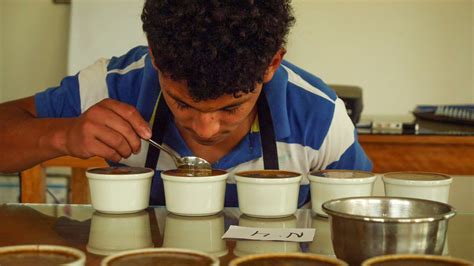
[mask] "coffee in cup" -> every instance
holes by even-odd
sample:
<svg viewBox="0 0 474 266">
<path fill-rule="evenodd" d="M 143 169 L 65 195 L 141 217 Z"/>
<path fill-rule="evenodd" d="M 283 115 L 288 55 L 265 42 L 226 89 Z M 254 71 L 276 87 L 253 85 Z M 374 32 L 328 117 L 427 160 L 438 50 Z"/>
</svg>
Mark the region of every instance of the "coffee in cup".
<svg viewBox="0 0 474 266">
<path fill-rule="evenodd" d="M 85 254 L 81 251 L 77 249 L 63 246 L 47 245 L 20 245 L 16 246 L 8 246 L 0 248 L 0 265 L 5 266 L 28 265 L 35 265 L 39 266 L 54 265 L 81 266 L 85 265 Z"/>
<path fill-rule="evenodd" d="M 394 255 L 386 255 L 374 257 L 363 262 L 362 266 L 410 266 L 414 265 L 419 266 L 470 266 L 474 265 L 474 263 L 464 260 L 456 258 L 436 255 L 409 254 L 396 254 Z"/>
<path fill-rule="evenodd" d="M 119 253 L 106 257 L 101 264 L 103 266 L 124 266 L 128 265 L 157 266 L 168 266 L 172 265 L 187 266 L 218 266 L 219 262 L 216 258 L 201 252 L 183 249 L 159 248 L 152 248 L 148 249 L 140 249 Z"/>
<path fill-rule="evenodd" d="M 315 254 L 301 253 L 270 253 L 266 254 L 251 255 L 242 257 L 235 259 L 230 262 L 229 266 L 284 266 L 288 265 L 309 266 L 345 266 L 348 264 L 343 261 L 338 259 Z"/>
</svg>

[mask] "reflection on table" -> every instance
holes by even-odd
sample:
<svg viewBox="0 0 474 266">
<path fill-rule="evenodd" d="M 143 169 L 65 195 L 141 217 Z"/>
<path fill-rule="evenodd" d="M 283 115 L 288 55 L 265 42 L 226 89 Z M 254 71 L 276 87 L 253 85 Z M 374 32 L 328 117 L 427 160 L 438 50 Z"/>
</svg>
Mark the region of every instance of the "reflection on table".
<svg viewBox="0 0 474 266">
<path fill-rule="evenodd" d="M 227 265 L 234 257 L 252 254 L 274 252 L 307 252 L 331 256 L 335 256 L 331 241 L 330 225 L 327 219 L 313 215 L 310 209 L 299 209 L 295 215 L 277 219 L 261 219 L 249 217 L 241 214 L 238 208 L 227 208 L 220 214 L 204 217 L 185 217 L 168 213 L 164 207 L 151 208 L 135 214 L 118 215 L 104 214 L 94 211 L 90 205 L 9 204 L 0 205 L 0 246 L 30 244 L 49 244 L 69 246 L 83 250 L 87 255 L 87 265 L 99 265 L 104 256 L 125 250 L 152 247 L 186 248 L 201 251 L 219 257 L 221 265 Z M 234 240 L 222 240 L 222 236 L 231 224 L 250 227 L 281 228 L 316 228 L 316 233 L 313 242 L 306 243 Z M 474 213 L 460 213 L 450 221 L 448 231 L 449 249 L 449 255 L 474 261 Z"/>
</svg>

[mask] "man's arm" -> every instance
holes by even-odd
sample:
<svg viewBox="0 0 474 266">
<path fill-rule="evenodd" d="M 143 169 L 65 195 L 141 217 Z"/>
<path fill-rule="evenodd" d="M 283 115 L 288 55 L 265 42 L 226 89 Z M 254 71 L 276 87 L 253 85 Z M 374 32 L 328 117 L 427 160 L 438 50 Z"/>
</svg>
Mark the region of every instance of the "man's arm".
<svg viewBox="0 0 474 266">
<path fill-rule="evenodd" d="M 36 114 L 34 96 L 18 100 L 0 104 L 0 172 L 10 172 L 21 171 L 31 167 L 43 161 L 64 155 L 69 155 L 80 158 L 88 158 L 94 156 L 99 156 L 112 161 L 118 161 L 122 158 L 127 158 L 133 153 L 137 153 L 140 148 L 140 138 L 151 138 L 151 131 L 148 125 L 134 107 L 111 99 L 103 100 L 90 108 L 80 116 L 75 118 L 37 118 Z"/>
</svg>

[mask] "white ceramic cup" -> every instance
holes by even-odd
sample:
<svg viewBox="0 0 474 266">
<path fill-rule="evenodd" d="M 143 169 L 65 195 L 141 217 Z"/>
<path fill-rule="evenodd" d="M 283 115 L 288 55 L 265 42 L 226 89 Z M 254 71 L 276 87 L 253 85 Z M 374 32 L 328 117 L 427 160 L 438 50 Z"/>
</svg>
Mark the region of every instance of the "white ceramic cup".
<svg viewBox="0 0 474 266">
<path fill-rule="evenodd" d="M 402 197 L 406 197 L 424 199 L 436 201 L 444 203 L 448 203 L 450 185 L 453 179 L 447 175 L 437 173 L 421 172 L 391 172 L 383 175 L 382 178 L 384 185 L 386 196 Z"/>
<path fill-rule="evenodd" d="M 131 213 L 141 211 L 148 207 L 151 182 L 154 173 L 153 169 L 137 167 L 109 167 L 105 168 L 87 169 L 86 174 L 88 178 L 92 205 L 95 210 L 105 213 L 119 214 L 120 213 Z"/>
<path fill-rule="evenodd" d="M 85 265 L 86 255 L 80 250 L 71 247 L 52 245 L 19 245 L 15 246 L 10 246 L 0 247 L 0 265 L 4 266 L 15 265 L 54 265 L 77 266 L 81 266 Z"/>
<path fill-rule="evenodd" d="M 187 216 L 201 216 L 212 215 L 221 212 L 224 207 L 224 199 L 226 184 L 226 180 L 228 176 L 228 172 L 221 170 L 212 170 L 212 175 L 186 176 L 182 171 L 176 170 L 170 170 L 160 173 L 163 180 L 167 210 L 175 214 Z"/>
<path fill-rule="evenodd" d="M 148 212 L 142 211 L 137 213 L 116 215 L 97 212 L 93 213 L 91 221 L 87 251 L 99 255 L 108 255 L 127 250 L 146 248 L 149 248 L 154 246 L 152 239 Z"/>
<path fill-rule="evenodd" d="M 162 248 L 174 248 L 189 249 L 203 252 L 218 257 L 225 256 L 228 252 L 226 242 L 221 238 L 224 233 L 224 216 L 222 213 L 217 215 L 197 217 L 190 217 L 175 215 L 170 213 L 166 216 Z"/>
<path fill-rule="evenodd" d="M 313 172 L 308 176 L 310 182 L 312 209 L 316 214 L 327 218 L 327 214 L 322 209 L 322 204 L 327 201 L 340 198 L 363 196 L 372 196 L 373 188 L 376 177 L 373 173 L 353 170 L 323 170 L 319 171 Z"/>
<path fill-rule="evenodd" d="M 298 198 L 300 183 L 302 176 L 300 173 L 280 170 L 257 170 L 253 171 L 235 172 L 235 177 L 237 188 L 239 207 L 242 213 L 253 217 L 272 218 L 283 217 L 293 215 L 296 211 L 298 203 Z"/>
<path fill-rule="evenodd" d="M 244 240 L 237 240 L 235 245 L 234 254 L 239 257 L 249 255 L 265 253 L 272 253 L 277 252 L 279 253 L 300 252 L 300 246 L 298 242 L 276 241 L 266 241 Z M 239 226 L 245 227 L 264 228 L 277 228 L 281 229 L 290 228 L 297 228 L 297 218 L 293 215 L 280 218 L 267 219 L 263 218 L 257 218 L 244 215 L 239 216 Z"/>
<path fill-rule="evenodd" d="M 111 255 L 102 260 L 101 266 L 128 265 L 144 265 L 145 261 L 149 265 L 161 266 L 176 265 L 192 265 L 215 266 L 219 266 L 219 260 L 216 258 L 205 253 L 192 250 L 168 248 L 152 248 L 148 249 L 140 249 L 122 252 Z"/>
</svg>

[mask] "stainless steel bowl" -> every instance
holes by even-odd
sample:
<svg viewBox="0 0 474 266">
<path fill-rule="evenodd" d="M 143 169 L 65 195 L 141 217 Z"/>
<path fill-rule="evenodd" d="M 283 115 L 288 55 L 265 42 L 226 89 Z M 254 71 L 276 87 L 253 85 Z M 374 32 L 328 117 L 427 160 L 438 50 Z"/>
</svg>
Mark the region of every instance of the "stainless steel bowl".
<svg viewBox="0 0 474 266">
<path fill-rule="evenodd" d="M 333 246 L 336 256 L 352 265 L 360 265 L 364 260 L 375 256 L 404 253 L 419 254 L 441 254 L 445 243 L 448 220 L 456 214 L 454 208 L 444 203 L 419 199 L 387 197 L 353 197 L 328 201 L 323 204 L 323 209 L 329 216 Z"/>
</svg>

